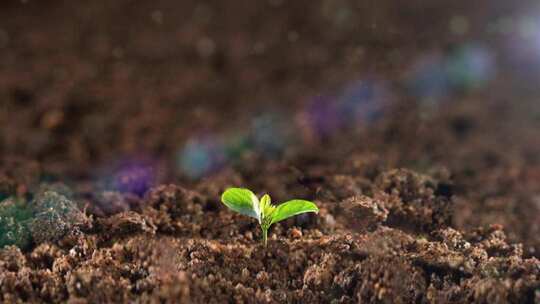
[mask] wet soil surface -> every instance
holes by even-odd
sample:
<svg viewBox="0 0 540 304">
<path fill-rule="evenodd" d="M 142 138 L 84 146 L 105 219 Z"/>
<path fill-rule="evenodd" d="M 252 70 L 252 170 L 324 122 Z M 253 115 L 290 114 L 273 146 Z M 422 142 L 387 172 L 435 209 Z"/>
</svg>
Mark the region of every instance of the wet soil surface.
<svg viewBox="0 0 540 304">
<path fill-rule="evenodd" d="M 8 1 L 0 5 L 0 246 L 0 303 L 68 302 L 73 303 L 540 303 L 540 106 L 536 105 L 540 92 L 512 69 L 525 63 L 507 55 L 497 36 L 487 34 L 477 27 L 519 13 L 519 8 L 495 0 L 489 9 L 464 1 L 441 5 L 412 1 L 408 7 L 395 7 L 395 2 L 309 1 L 248 1 L 232 4 L 195 1 L 138 3 L 131 1 L 71 3 L 52 1 Z M 428 52 L 430 59 L 454 53 L 457 44 L 482 41 L 497 57 L 498 73 L 479 87 L 453 83 L 435 103 L 410 92 L 408 65 Z M 222 191 L 231 186 L 249 187 L 259 194 L 270 193 L 277 202 L 297 197 L 315 201 L 321 213 L 298 216 L 272 226 L 267 247 L 263 247 L 257 222 L 227 210 L 218 200 Z M 364 98 L 363 83 L 378 84 L 368 90 L 376 102 L 348 108 L 350 99 Z"/>
</svg>

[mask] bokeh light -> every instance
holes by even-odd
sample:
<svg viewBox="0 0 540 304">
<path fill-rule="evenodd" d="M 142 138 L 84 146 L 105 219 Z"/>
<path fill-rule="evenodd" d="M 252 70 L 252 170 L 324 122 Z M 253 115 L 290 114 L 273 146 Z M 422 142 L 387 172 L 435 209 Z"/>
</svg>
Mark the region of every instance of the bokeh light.
<svg viewBox="0 0 540 304">
<path fill-rule="evenodd" d="M 486 47 L 478 43 L 471 42 L 456 46 L 450 51 L 445 53 L 439 52 L 431 52 L 424 55 L 412 65 L 406 75 L 405 84 L 411 94 L 425 104 L 436 104 L 446 99 L 456 93 L 475 89 L 479 89 L 483 87 L 496 76 L 497 70 L 495 55 Z"/>
<path fill-rule="evenodd" d="M 448 76 L 445 70 L 444 57 L 439 53 L 434 52 L 426 54 L 413 64 L 406 76 L 406 85 L 412 95 L 418 98 L 423 102 L 432 102 L 447 96 L 449 91 L 449 81 Z"/>
<path fill-rule="evenodd" d="M 285 115 L 279 112 L 270 112 L 255 117 L 251 123 L 251 126 L 249 134 L 249 141 L 252 143 L 254 150 L 268 157 L 275 157 L 280 156 L 285 148 L 291 141 L 291 131 L 294 127 L 293 121 L 291 120 L 289 115 Z"/>
<path fill-rule="evenodd" d="M 244 131 L 240 131 L 237 133 L 230 134 L 225 137 L 224 142 L 225 156 L 227 160 L 231 160 L 236 161 L 242 158 L 245 154 L 250 152 L 253 148 L 250 142 L 249 137 Z"/>
<path fill-rule="evenodd" d="M 493 78 L 496 72 L 495 61 L 494 55 L 489 50 L 489 49 L 478 44 L 466 44 L 461 46 L 447 58 L 446 69 L 451 86 L 456 89 L 463 89 L 467 90 L 480 88 L 486 84 L 489 80 Z"/>
<path fill-rule="evenodd" d="M 189 139 L 183 147 L 178 151 L 178 166 L 181 172 L 191 178 L 200 178 L 222 167 L 225 161 L 225 151 L 223 146 L 221 140 L 213 136 L 207 136 Z"/>
<path fill-rule="evenodd" d="M 114 171 L 112 178 L 112 190 L 132 193 L 142 196 L 149 188 L 156 184 L 157 180 L 157 167 L 154 162 L 147 158 L 134 158 L 125 160 L 119 162 Z"/>
<path fill-rule="evenodd" d="M 304 110 L 303 116 L 306 121 L 306 124 L 313 134 L 319 138 L 325 138 L 334 134 L 337 130 L 343 126 L 343 118 L 340 114 L 340 110 L 337 101 L 334 97 L 321 95 L 314 97 Z"/>
<path fill-rule="evenodd" d="M 177 161 L 178 169 L 181 174 L 193 179 L 197 179 L 210 175 L 227 166 L 234 165 L 238 163 L 246 154 L 255 152 L 267 158 L 273 158 L 281 156 L 284 150 L 292 141 L 292 136 L 295 132 L 295 126 L 292 120 L 288 120 L 288 116 L 278 112 L 269 111 L 266 113 L 252 118 L 248 124 L 248 128 L 210 135 L 199 136 L 188 139 L 185 143 L 179 150 L 177 156 Z"/>
<path fill-rule="evenodd" d="M 513 71 L 519 76 L 529 81 L 537 73 L 540 67 L 540 16 L 527 15 L 525 16 L 510 18 L 502 18 L 493 26 L 495 31 L 499 34 L 503 35 L 505 59 L 513 68 Z"/>
<path fill-rule="evenodd" d="M 374 122 L 381 117 L 385 107 L 389 105 L 393 101 L 392 93 L 389 88 L 384 82 L 375 80 L 358 80 L 348 84 L 338 98 L 339 110 L 340 117 L 350 126 L 367 125 Z"/>
</svg>

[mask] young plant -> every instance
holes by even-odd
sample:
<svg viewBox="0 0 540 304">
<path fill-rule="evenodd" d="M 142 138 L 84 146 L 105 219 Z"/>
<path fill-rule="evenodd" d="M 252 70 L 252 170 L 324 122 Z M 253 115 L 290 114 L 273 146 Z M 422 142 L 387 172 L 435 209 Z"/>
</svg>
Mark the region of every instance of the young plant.
<svg viewBox="0 0 540 304">
<path fill-rule="evenodd" d="M 273 224 L 299 214 L 311 212 L 318 213 L 319 209 L 313 202 L 297 199 L 291 200 L 278 205 L 279 206 L 272 205 L 270 196 L 266 194 L 259 200 L 253 192 L 247 189 L 239 188 L 228 188 L 222 195 L 221 200 L 227 207 L 241 214 L 257 219 L 262 230 L 263 242 L 266 247 L 267 243 L 267 235 L 269 227 Z"/>
</svg>

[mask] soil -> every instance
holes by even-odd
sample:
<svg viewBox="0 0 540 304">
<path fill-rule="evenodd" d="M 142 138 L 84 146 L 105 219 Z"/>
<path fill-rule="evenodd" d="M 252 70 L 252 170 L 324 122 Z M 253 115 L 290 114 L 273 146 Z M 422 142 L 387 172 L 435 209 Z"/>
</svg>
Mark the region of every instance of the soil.
<svg viewBox="0 0 540 304">
<path fill-rule="evenodd" d="M 534 81 L 540 72 L 540 61 L 527 51 L 517 52 L 516 34 L 487 30 L 528 14 L 535 3 L 454 1 L 450 4 L 415 0 L 402 5 L 392 1 L 248 1 L 216 3 L 212 1 L 28 1 L 2 1 L 0 16 L 0 247 L 0 303 L 540 303 L 540 120 L 539 91 Z M 312 200 L 321 208 L 318 215 L 302 215 L 274 225 L 264 248 L 257 222 L 226 209 L 219 201 L 221 193 L 230 186 L 248 187 L 259 194 L 270 193 L 276 202 L 298 197 Z M 413 62 L 436 62 L 447 57 L 450 76 L 441 76 L 438 69 L 424 78 L 410 68 Z M 452 68 L 471 48 L 481 55 L 466 63 L 490 72 L 490 77 Z"/>
</svg>

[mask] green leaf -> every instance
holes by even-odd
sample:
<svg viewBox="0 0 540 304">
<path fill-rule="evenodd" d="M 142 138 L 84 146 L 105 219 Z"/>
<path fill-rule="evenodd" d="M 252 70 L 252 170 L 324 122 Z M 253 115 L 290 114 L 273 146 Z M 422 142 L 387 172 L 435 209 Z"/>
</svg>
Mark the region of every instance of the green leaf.
<svg viewBox="0 0 540 304">
<path fill-rule="evenodd" d="M 293 216 L 309 212 L 313 212 L 318 213 L 319 210 L 317 206 L 312 202 L 304 200 L 292 200 L 281 204 L 276 208 L 272 215 L 272 219 L 271 224 L 281 221 Z"/>
<path fill-rule="evenodd" d="M 268 194 L 264 194 L 260 201 L 260 209 L 263 210 L 265 206 L 271 205 L 271 198 Z"/>
<path fill-rule="evenodd" d="M 224 204 L 229 208 L 241 214 L 255 218 L 259 220 L 260 216 L 259 201 L 256 196 L 253 192 L 247 189 L 241 188 L 228 188 L 222 195 L 221 199 Z"/>
<path fill-rule="evenodd" d="M 260 204 L 260 208 L 261 218 L 263 221 L 264 223 L 264 219 L 268 218 L 274 211 L 277 208 L 271 204 L 271 199 L 269 195 L 267 194 L 265 194 L 261 199 Z"/>
</svg>

